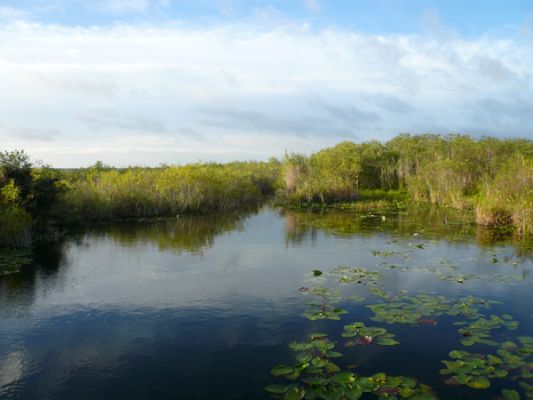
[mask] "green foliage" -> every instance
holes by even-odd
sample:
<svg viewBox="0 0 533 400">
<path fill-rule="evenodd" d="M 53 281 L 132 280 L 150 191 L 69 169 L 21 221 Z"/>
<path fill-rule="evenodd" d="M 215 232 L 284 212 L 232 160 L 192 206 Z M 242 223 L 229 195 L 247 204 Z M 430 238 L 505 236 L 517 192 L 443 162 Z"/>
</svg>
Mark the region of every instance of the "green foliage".
<svg viewBox="0 0 533 400">
<path fill-rule="evenodd" d="M 394 198 L 398 193 L 407 192 L 411 201 L 461 209 L 476 209 L 478 223 L 489 225 L 514 225 L 517 233 L 523 235 L 533 233 L 533 140 L 484 138 L 476 140 L 464 135 L 416 135 L 401 134 L 385 144 L 374 141 L 360 144 L 344 142 L 334 147 L 323 150 L 308 157 L 301 155 L 287 155 L 283 164 L 283 174 L 285 185 L 284 199 L 288 204 L 307 207 L 355 200 L 366 200 L 365 193 L 374 193 L 381 198 L 370 197 L 372 201 L 395 203 L 396 207 L 403 204 Z M 386 196 L 389 191 L 395 196 Z M 357 208 L 342 205 L 342 208 Z"/>
<path fill-rule="evenodd" d="M 59 173 L 43 166 L 33 167 L 29 158 L 23 151 L 0 152 L 0 247 L 29 247 L 35 237 L 49 235 L 53 228 L 53 223 L 58 218 L 57 208 L 59 204 L 59 198 L 62 192 L 62 187 L 59 183 Z"/>
<path fill-rule="evenodd" d="M 324 149 L 308 158 L 302 155 L 292 154 L 285 157 L 283 170 L 286 187 L 286 195 L 289 202 L 304 203 L 320 202 L 324 203 L 356 199 L 359 175 L 361 171 L 360 159 L 356 144 L 348 142 L 343 142 L 331 148 Z"/>
<path fill-rule="evenodd" d="M 240 162 L 225 164 L 197 164 L 158 168 L 130 168 L 123 170 L 106 168 L 99 166 L 71 173 L 65 181 L 69 189 L 65 197 L 65 208 L 68 212 L 68 221 L 75 222 L 128 218 L 174 216 L 184 213 L 207 213 L 217 211 L 226 211 L 259 204 L 267 196 L 275 192 L 280 168 L 279 162 L 272 160 L 268 163 Z"/>
<path fill-rule="evenodd" d="M 520 234 L 529 234 L 533 233 L 533 157 L 528 157 L 522 154 L 516 154 L 501 166 L 503 167 L 495 174 L 494 179 L 485 181 L 480 193 L 476 208 L 477 218 L 479 223 L 491 225 L 506 225 L 512 223 Z"/>
<path fill-rule="evenodd" d="M 17 206 L 13 205 L 6 205 L 6 203 L 0 200 L 0 247 L 28 247 L 31 243 L 32 234 L 31 231 L 31 218 L 24 210 Z"/>
<path fill-rule="evenodd" d="M 476 140 L 464 135 L 415 135 L 402 134 L 386 143 L 374 141 L 359 144 L 344 142 L 311 155 L 286 154 L 282 163 L 273 158 L 268 162 L 201 163 L 182 166 L 163 166 L 159 168 L 138 168 L 116 169 L 98 162 L 91 168 L 67 171 L 59 171 L 41 166 L 33 166 L 26 154 L 22 151 L 0 153 L 0 246 L 28 245 L 33 237 L 44 234 L 55 225 L 125 218 L 173 216 L 185 213 L 207 213 L 232 210 L 257 205 L 273 194 L 287 206 L 319 208 L 335 203 L 337 207 L 368 212 L 377 208 L 400 209 L 409 201 L 476 211 L 477 222 L 481 224 L 511 227 L 519 235 L 533 234 L 533 141 L 527 140 L 485 138 Z"/>
<path fill-rule="evenodd" d="M 274 399 L 337 399 L 356 400 L 362 398 L 395 399 L 399 398 L 410 399 L 425 399 L 430 400 L 438 398 L 429 386 L 418 382 L 415 379 L 403 376 L 391 376 L 382 372 L 367 376 L 360 375 L 348 370 L 344 370 L 332 360 L 344 355 L 334 350 L 336 344 L 324 334 L 320 333 L 310 334 L 308 340 L 304 342 L 293 342 L 289 344 L 290 349 L 295 352 L 296 363 L 294 366 L 282 365 L 275 366 L 270 372 L 275 378 L 289 380 L 290 384 L 271 384 L 264 388 Z M 379 328 L 363 328 L 373 330 Z M 384 341 L 388 345 L 392 344 Z"/>
</svg>

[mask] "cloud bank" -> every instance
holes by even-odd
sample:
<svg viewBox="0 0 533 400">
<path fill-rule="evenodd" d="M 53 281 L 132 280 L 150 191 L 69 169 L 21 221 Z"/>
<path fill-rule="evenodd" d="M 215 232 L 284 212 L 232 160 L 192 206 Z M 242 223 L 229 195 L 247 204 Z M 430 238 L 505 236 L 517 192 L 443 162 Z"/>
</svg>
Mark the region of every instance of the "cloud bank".
<svg viewBox="0 0 533 400">
<path fill-rule="evenodd" d="M 99 159 L 114 165 L 174 163 L 202 160 L 259 159 L 282 155 L 285 150 L 309 152 L 343 140 L 386 140 L 401 132 L 457 132 L 483 135 L 533 137 L 533 84 L 533 43 L 528 40 L 481 37 L 466 40 L 452 33 L 419 35 L 373 35 L 339 29 L 313 30 L 306 25 L 290 25 L 269 29 L 261 29 L 243 25 L 219 26 L 203 29 L 175 23 L 160 27 L 132 25 L 80 28 L 15 21 L 0 27 L 0 140 L 4 149 L 24 148 L 33 156 L 61 167 L 88 165 Z M 144 7 L 149 1 L 114 1 L 117 7 Z M 308 1 L 310 9 L 319 3 Z"/>
</svg>

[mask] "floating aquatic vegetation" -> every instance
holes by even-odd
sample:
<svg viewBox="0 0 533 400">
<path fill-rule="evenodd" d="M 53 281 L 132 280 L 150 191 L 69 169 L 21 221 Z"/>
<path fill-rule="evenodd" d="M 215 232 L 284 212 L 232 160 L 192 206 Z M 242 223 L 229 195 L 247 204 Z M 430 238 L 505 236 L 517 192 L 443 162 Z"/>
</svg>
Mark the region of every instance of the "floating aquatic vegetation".
<svg viewBox="0 0 533 400">
<path fill-rule="evenodd" d="M 480 344 L 494 346 L 495 354 L 477 354 L 456 350 L 449 352 L 451 359 L 442 361 L 446 367 L 440 371 L 442 375 L 448 375 L 447 383 L 451 385 L 462 385 L 477 389 L 488 389 L 491 385 L 491 380 L 498 378 L 521 380 L 521 386 L 525 393 L 530 393 L 528 399 L 533 400 L 533 337 L 523 336 L 499 344 L 499 338 L 505 330 L 516 330 L 520 323 L 510 314 L 490 314 L 485 311 L 498 302 L 473 296 L 450 298 L 437 294 L 412 294 L 407 291 L 386 292 L 382 283 L 384 277 L 382 273 L 357 266 L 339 266 L 326 275 L 318 270 L 313 271 L 315 286 L 317 280 L 335 277 L 338 283 L 366 286 L 367 290 L 385 301 L 366 305 L 374 314 L 370 319 L 377 322 L 436 326 L 440 316 L 455 317 L 462 345 L 469 346 Z M 271 385 L 267 390 L 275 397 L 281 399 L 353 399 L 377 397 L 381 399 L 432 399 L 436 397 L 430 389 L 409 378 L 388 376 L 382 373 L 367 377 L 359 376 L 350 368 L 346 372 L 331 360 L 342 355 L 334 351 L 335 344 L 321 334 L 314 334 L 309 341 L 317 344 L 293 343 L 291 347 L 296 353 L 297 366 L 277 366 L 272 371 L 272 375 L 294 381 L 287 385 Z M 356 295 L 344 298 L 339 289 L 323 287 L 302 287 L 299 291 L 312 299 L 304 316 L 311 320 L 331 319 L 339 320 L 347 311 L 333 305 L 342 301 L 364 301 L 364 296 Z M 442 259 L 440 264 L 425 266 L 404 266 L 402 262 L 382 262 L 381 267 L 392 270 L 435 273 L 439 279 L 460 283 L 470 280 L 482 280 L 508 283 L 523 280 L 523 276 L 509 274 L 475 275 L 461 274 L 458 267 Z M 393 334 L 383 327 L 367 326 L 364 321 L 345 325 L 342 336 L 348 339 L 344 346 L 392 346 L 400 344 Z M 520 392 L 509 386 L 501 392 L 503 399 L 520 399 Z M 385 257 L 398 257 L 402 252 L 373 253 Z M 315 346 L 323 348 L 320 352 Z"/>
<path fill-rule="evenodd" d="M 359 378 L 359 384 L 363 389 L 363 391 L 371 393 L 379 397 L 379 399 L 392 399 L 399 398 L 425 400 L 439 399 L 428 385 L 418 383 L 415 379 L 402 376 L 389 376 L 384 373 L 379 373 L 367 378 Z"/>
<path fill-rule="evenodd" d="M 358 267 L 340 266 L 331 271 L 331 273 L 337 275 L 342 275 L 338 280 L 339 283 L 353 283 L 367 285 L 376 285 L 383 279 L 383 275 L 381 273 L 374 271 L 368 271 L 366 268 Z"/>
<path fill-rule="evenodd" d="M 457 302 L 452 302 L 443 296 L 433 296 L 425 294 L 421 294 L 411 297 L 403 295 L 396 297 L 401 301 L 373 304 L 366 306 L 374 312 L 374 316 L 370 319 L 377 322 L 385 322 L 391 324 L 397 323 L 408 324 L 418 324 L 420 320 L 431 319 L 427 317 L 436 317 L 444 315 L 455 316 L 465 316 L 469 318 L 475 318 L 480 316 L 479 312 L 481 308 L 487 308 L 495 302 L 471 296 L 459 298 Z"/>
<path fill-rule="evenodd" d="M 408 324 L 416 324 L 425 317 L 444 315 L 450 309 L 450 305 L 446 298 L 442 296 L 432 296 L 421 294 L 416 296 L 410 297 L 402 296 L 401 299 L 405 298 L 405 301 L 375 304 L 367 306 L 376 314 L 371 319 L 378 322 L 385 322 L 391 324 L 397 323 Z"/>
<path fill-rule="evenodd" d="M 295 366 L 279 365 L 272 369 L 271 374 L 276 377 L 285 378 L 293 382 L 287 385 L 279 384 L 268 385 L 265 389 L 274 398 L 287 400 L 300 399 L 338 399 L 355 400 L 360 399 L 366 392 L 380 399 L 409 399 L 430 400 L 438 398 L 429 386 L 419 383 L 415 379 L 401 376 L 389 376 L 384 373 L 380 373 L 367 377 L 360 376 L 350 371 L 343 370 L 330 359 L 340 357 L 341 353 L 334 351 L 335 343 L 328 339 L 325 334 L 311 334 L 306 342 L 293 342 L 288 346 L 296 353 L 295 357 L 297 362 Z"/>
<path fill-rule="evenodd" d="M 375 250 L 371 253 L 375 256 L 384 257 L 386 258 L 391 257 L 396 257 L 405 259 L 409 259 L 411 254 L 410 251 L 396 252 L 398 251 L 383 251 Z"/>
<path fill-rule="evenodd" d="M 392 297 L 386 293 L 381 287 L 372 287 L 368 289 L 370 290 L 369 291 L 377 296 L 382 298 L 383 299 L 388 300 Z"/>
<path fill-rule="evenodd" d="M 503 391 L 502 389 L 502 395 L 505 400 L 520 400 L 521 398 L 518 392 L 515 390 L 504 389 Z"/>
<path fill-rule="evenodd" d="M 305 317 L 312 321 L 317 320 L 327 319 L 332 320 L 340 320 L 340 316 L 347 313 L 347 311 L 338 307 L 334 307 L 330 305 L 326 304 L 320 305 L 311 305 L 309 309 L 302 314 Z"/>
<path fill-rule="evenodd" d="M 350 295 L 352 296 L 348 296 L 345 300 L 351 302 L 363 302 L 366 298 L 364 296 L 358 295 Z"/>
<path fill-rule="evenodd" d="M 382 263 L 381 266 L 386 269 L 399 271 L 402 272 L 407 272 L 413 270 L 406 266 L 402 266 L 385 262 L 386 263 Z"/>
<path fill-rule="evenodd" d="M 523 281 L 526 279 L 523 275 L 515 274 L 510 275 L 500 274 L 492 274 L 488 280 L 492 282 L 507 283 L 511 283 Z"/>
<path fill-rule="evenodd" d="M 404 324 L 416 324 L 419 319 L 424 316 L 416 310 L 416 306 L 405 302 L 397 302 L 395 303 L 383 303 L 368 305 L 367 307 L 374 312 L 374 316 L 370 319 L 377 322 L 383 322 L 391 324 L 399 323 Z"/>
<path fill-rule="evenodd" d="M 505 378 L 509 372 L 501 367 L 503 363 L 502 359 L 494 355 L 474 354 L 465 351 L 453 350 L 448 354 L 453 360 L 442 360 L 446 368 L 439 371 L 443 375 L 453 375 L 446 383 L 453 385 L 465 385 L 475 389 L 486 389 L 490 387 L 490 379 L 495 378 Z"/>
<path fill-rule="evenodd" d="M 8 275 L 19 272 L 21 268 L 31 263 L 31 253 L 27 250 L 3 250 L 0 254 L 0 276 Z"/>
<path fill-rule="evenodd" d="M 533 399 L 533 384 L 529 384 L 526 382 L 520 381 L 522 382 L 519 382 L 520 387 L 525 391 L 527 400 L 528 399 Z"/>
<path fill-rule="evenodd" d="M 462 297 L 452 304 L 450 309 L 448 310 L 447 315 L 454 316 L 464 316 L 468 318 L 477 318 L 481 316 L 480 311 L 481 310 L 489 309 L 493 304 L 502 304 L 496 301 L 470 296 L 465 296 L 467 297 Z"/>
<path fill-rule="evenodd" d="M 300 289 L 301 293 L 306 293 L 311 296 L 317 298 L 321 302 L 325 302 L 334 304 L 339 303 L 342 299 L 341 292 L 337 289 L 322 287 L 314 287 L 303 291 Z"/>
<path fill-rule="evenodd" d="M 471 346 L 477 343 L 495 346 L 499 344 L 495 341 L 490 339 L 492 330 L 502 328 L 504 327 L 510 330 L 514 330 L 518 328 L 518 321 L 515 321 L 511 315 L 507 314 L 503 314 L 502 316 L 492 315 L 488 318 L 481 317 L 474 321 L 470 322 L 456 322 L 455 325 L 464 326 L 457 331 L 463 336 L 461 343 L 466 346 Z"/>
<path fill-rule="evenodd" d="M 385 328 L 377 327 L 367 327 L 363 322 L 356 322 L 345 326 L 344 327 L 344 333 L 341 335 L 346 338 L 354 338 L 346 344 L 348 345 L 366 345 L 374 343 L 384 346 L 392 346 L 397 345 L 400 343 L 395 339 L 394 334 L 388 332 Z"/>
<path fill-rule="evenodd" d="M 522 352 L 520 353 L 533 354 L 533 337 L 527 336 L 521 336 L 517 338 L 523 346 L 523 348 L 519 350 Z"/>
<path fill-rule="evenodd" d="M 313 276 L 317 277 L 322 275 L 324 273 L 321 271 L 316 269 L 311 272 L 313 272 Z"/>
<path fill-rule="evenodd" d="M 503 367 L 508 371 L 513 373 L 515 377 L 519 377 L 526 380 L 533 380 L 533 337 L 525 336 L 519 336 L 518 340 L 520 344 L 517 344 L 511 341 L 507 341 L 501 344 L 497 352 L 498 356 L 503 360 Z"/>
<path fill-rule="evenodd" d="M 439 279 L 448 281 L 450 282 L 463 283 L 467 281 L 474 280 L 479 280 L 480 278 L 479 276 L 470 274 L 471 275 L 457 274 L 444 274 L 439 277 Z"/>
</svg>

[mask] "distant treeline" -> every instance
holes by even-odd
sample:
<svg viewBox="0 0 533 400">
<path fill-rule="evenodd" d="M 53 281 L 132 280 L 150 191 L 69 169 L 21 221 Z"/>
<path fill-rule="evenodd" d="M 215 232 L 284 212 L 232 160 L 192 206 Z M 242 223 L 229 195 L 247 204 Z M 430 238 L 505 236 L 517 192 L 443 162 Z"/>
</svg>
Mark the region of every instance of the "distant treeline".
<svg viewBox="0 0 533 400">
<path fill-rule="evenodd" d="M 344 142 L 308 156 L 301 154 L 286 154 L 282 162 L 273 158 L 267 162 L 200 163 L 181 166 L 164 166 L 157 168 L 136 167 L 117 169 L 98 163 L 89 168 L 70 170 L 56 170 L 40 165 L 33 165 L 23 151 L 0 153 L 0 246 L 29 246 L 34 238 L 53 237 L 68 225 L 114 219 L 175 216 L 180 214 L 223 212 L 257 205 L 269 198 L 276 198 L 278 203 L 299 207 L 354 201 L 369 198 L 390 201 L 397 197 L 441 206 L 475 210 L 478 223 L 489 225 L 510 225 L 520 234 L 533 233 L 533 140 L 485 138 L 478 140 L 462 135 L 400 135 L 386 143 L 374 141 L 359 144 Z"/>
</svg>

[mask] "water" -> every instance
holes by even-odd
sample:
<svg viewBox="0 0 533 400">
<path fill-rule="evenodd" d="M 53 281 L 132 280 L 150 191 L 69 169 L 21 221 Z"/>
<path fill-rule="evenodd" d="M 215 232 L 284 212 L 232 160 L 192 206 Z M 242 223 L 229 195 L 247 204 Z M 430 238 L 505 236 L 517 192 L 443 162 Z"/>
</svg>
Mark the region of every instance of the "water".
<svg viewBox="0 0 533 400">
<path fill-rule="evenodd" d="M 438 374 L 452 349 L 495 354 L 499 347 L 480 344 L 465 348 L 453 322 L 467 319 L 446 315 L 426 316 L 438 323 L 390 324 L 369 320 L 374 314 L 366 305 L 385 302 L 363 283 L 338 284 L 339 275 L 326 273 L 340 266 L 358 266 L 383 274 L 377 285 L 388 296 L 411 298 L 418 293 L 441 294 L 452 304 L 458 298 L 471 295 L 501 302 L 481 311 L 485 315 L 509 313 L 519 323 L 518 330 L 496 329 L 490 335 L 498 343 L 533 334 L 533 280 L 532 243 L 496 240 L 491 231 L 428 211 L 382 215 L 285 213 L 267 208 L 251 214 L 184 218 L 174 221 L 126 223 L 99 226 L 78 234 L 58 246 L 39 250 L 34 265 L 19 273 L 0 278 L 0 398 L 15 399 L 268 399 L 264 386 L 287 381 L 269 375 L 273 366 L 280 364 L 294 365 L 294 353 L 287 347 L 291 341 L 304 341 L 310 332 L 326 332 L 343 356 L 334 360 L 340 367 L 365 376 L 379 372 L 413 377 L 431 386 L 441 399 L 497 399 L 503 389 L 516 389 L 526 399 L 519 382 L 533 383 L 532 379 L 493 378 L 489 389 L 482 390 L 444 384 L 448 377 Z M 342 298 L 336 306 L 349 311 L 338 320 L 311 321 L 302 316 L 313 296 L 306 290 L 321 286 L 340 291 Z M 397 346 L 359 345 L 344 347 L 348 339 L 341 337 L 344 325 L 357 321 L 386 328 L 401 343 Z M 312 277 L 314 268 L 325 272 L 321 277 Z M 354 294 L 365 299 L 345 300 Z"/>
</svg>

